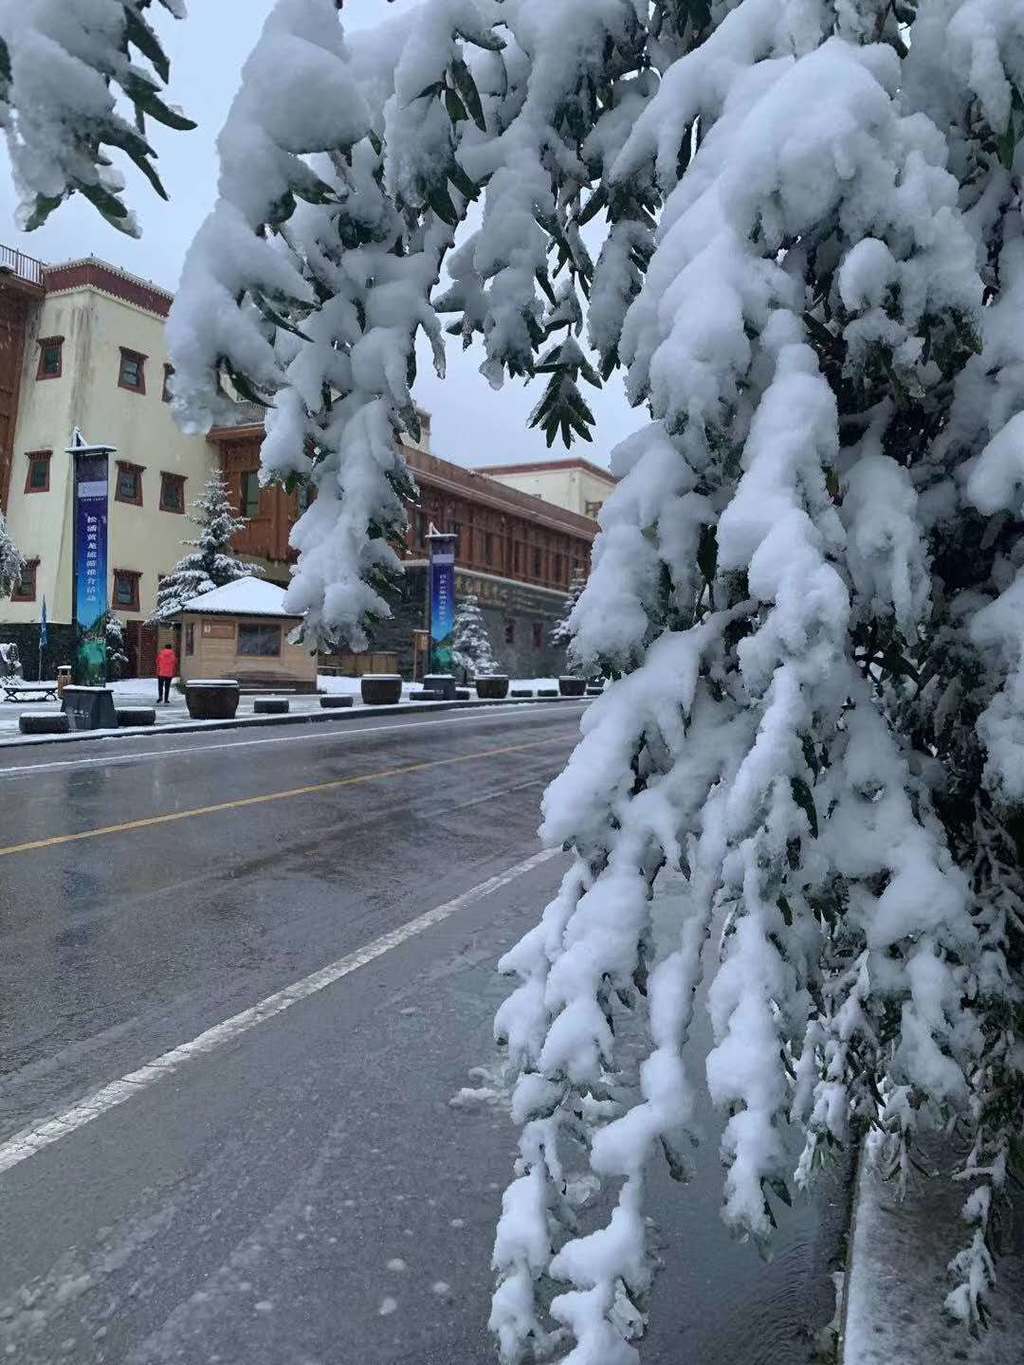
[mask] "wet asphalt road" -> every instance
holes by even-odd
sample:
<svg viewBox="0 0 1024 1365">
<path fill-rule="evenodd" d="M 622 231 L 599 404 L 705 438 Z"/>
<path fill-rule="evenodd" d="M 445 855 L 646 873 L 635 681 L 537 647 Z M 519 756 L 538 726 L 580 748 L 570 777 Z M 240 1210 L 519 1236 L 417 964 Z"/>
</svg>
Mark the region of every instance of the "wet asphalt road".
<svg viewBox="0 0 1024 1365">
<path fill-rule="evenodd" d="M 490 1242 L 515 1138 L 503 1105 L 451 1106 L 460 1087 L 485 1084 L 470 1068 L 493 1063 L 489 1020 L 506 987 L 493 972 L 494 959 L 534 921 L 566 862 L 557 854 L 282 1012 L 206 1053 L 0 1173 L 0 1352 L 21 1364 L 128 1362 L 134 1365 L 484 1365 L 493 1358 L 487 1332 Z M 0 1147 L 158 1056 L 537 853 L 538 798 L 573 744 L 581 708 L 570 705 L 374 720 L 269 735 L 248 731 L 6 751 L 0 758 Z M 642 1358 L 653 1365 L 794 1365 L 812 1358 L 811 1332 L 832 1313 L 827 1275 L 844 1218 L 838 1181 L 790 1215 L 770 1268 L 730 1241 L 716 1218 L 720 1188 L 712 1120 L 693 1183 L 679 1198 L 654 1177 L 665 1266 L 654 1293 L 652 1330 Z"/>
</svg>

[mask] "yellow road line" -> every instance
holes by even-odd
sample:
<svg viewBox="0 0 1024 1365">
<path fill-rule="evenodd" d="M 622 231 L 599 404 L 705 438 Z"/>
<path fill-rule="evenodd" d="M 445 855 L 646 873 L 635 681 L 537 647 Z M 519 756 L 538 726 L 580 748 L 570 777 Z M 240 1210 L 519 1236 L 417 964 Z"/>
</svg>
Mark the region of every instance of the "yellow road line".
<svg viewBox="0 0 1024 1365">
<path fill-rule="evenodd" d="M 73 833 L 59 835 L 0 848 L 0 857 L 8 856 L 121 833 L 135 831 L 191 818 L 323 792 L 448 765 L 517 752 L 550 743 L 550 737 L 540 740 L 478 752 L 422 762 L 360 775 L 218 803 L 183 811 L 178 811 Z"/>
</svg>

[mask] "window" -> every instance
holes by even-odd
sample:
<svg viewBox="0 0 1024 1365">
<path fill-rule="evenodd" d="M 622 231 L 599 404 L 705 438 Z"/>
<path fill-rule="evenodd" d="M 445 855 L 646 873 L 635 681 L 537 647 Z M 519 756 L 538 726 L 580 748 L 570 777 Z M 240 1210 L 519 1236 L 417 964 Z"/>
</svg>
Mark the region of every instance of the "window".
<svg viewBox="0 0 1024 1365">
<path fill-rule="evenodd" d="M 169 385 L 169 382 L 174 373 L 174 366 L 165 363 L 163 369 L 163 379 L 161 396 L 163 403 L 170 403 L 172 396 Z"/>
<path fill-rule="evenodd" d="M 146 391 L 145 380 L 145 362 L 147 357 L 143 354 L 121 347 L 120 351 L 119 386 L 144 395 Z"/>
<path fill-rule="evenodd" d="M 505 631 L 504 629 L 505 643 L 512 646 L 515 642 L 515 623 L 514 619 L 508 619 L 505 623 Z"/>
<path fill-rule="evenodd" d="M 49 491 L 50 485 L 50 463 L 52 451 L 34 451 L 28 453 L 28 468 L 26 476 L 25 493 L 36 493 Z"/>
<path fill-rule="evenodd" d="M 275 657 L 281 654 L 281 626 L 276 624 L 249 624 L 239 623 L 238 628 L 237 655 L 242 656 Z"/>
<path fill-rule="evenodd" d="M 37 379 L 50 379 L 62 376 L 62 357 L 63 337 L 50 337 L 39 340 L 39 358 L 37 372 Z"/>
<path fill-rule="evenodd" d="M 30 602 L 36 600 L 36 584 L 38 560 L 32 560 L 25 563 L 20 580 L 10 597 L 12 601 Z"/>
<path fill-rule="evenodd" d="M 494 546 L 494 536 L 490 531 L 484 534 L 484 556 L 485 562 L 489 565 L 493 564 Z"/>
<path fill-rule="evenodd" d="M 541 549 L 535 547 L 533 551 L 533 576 L 537 578 L 541 577 L 542 573 L 542 554 Z"/>
<path fill-rule="evenodd" d="M 543 634 L 543 623 L 536 621 L 532 623 L 532 638 L 533 646 L 536 650 L 542 648 L 544 643 Z"/>
<path fill-rule="evenodd" d="M 114 605 L 122 610 L 139 611 L 139 583 L 141 576 L 141 572 L 119 569 L 114 569 Z"/>
<path fill-rule="evenodd" d="M 521 550 L 522 550 L 521 543 L 516 541 L 513 546 L 513 572 L 517 573 L 521 572 L 522 555 Z"/>
<path fill-rule="evenodd" d="M 126 462 L 118 461 L 116 466 L 118 471 L 115 492 L 115 500 L 139 506 L 143 506 L 143 486 L 142 481 L 143 467 Z"/>
<path fill-rule="evenodd" d="M 190 656 L 194 655 L 194 645 L 195 641 L 194 632 L 195 628 L 194 623 L 190 622 L 185 625 L 185 652 L 186 656 Z"/>
<path fill-rule="evenodd" d="M 160 509 L 166 511 L 174 513 L 184 513 L 184 497 L 185 477 L 180 475 L 165 472 L 161 472 Z"/>
<path fill-rule="evenodd" d="M 603 501 L 585 501 L 585 514 L 588 518 L 595 519 L 597 518 L 603 506 Z"/>
<path fill-rule="evenodd" d="M 563 556 L 557 553 L 554 557 L 554 563 L 553 576 L 556 582 L 561 582 L 563 579 Z"/>
<path fill-rule="evenodd" d="M 260 506 L 260 490 L 257 471 L 246 471 L 241 474 L 241 487 L 240 512 L 243 517 L 250 519 L 258 515 Z"/>
</svg>

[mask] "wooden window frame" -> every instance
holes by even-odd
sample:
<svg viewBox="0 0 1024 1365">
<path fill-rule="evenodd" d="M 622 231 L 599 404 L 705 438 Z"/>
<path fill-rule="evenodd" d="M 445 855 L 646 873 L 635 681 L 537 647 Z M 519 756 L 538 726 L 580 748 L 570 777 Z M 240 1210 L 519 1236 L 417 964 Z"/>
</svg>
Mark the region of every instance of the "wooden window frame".
<svg viewBox="0 0 1024 1365">
<path fill-rule="evenodd" d="M 172 396 L 169 390 L 169 381 L 175 372 L 174 368 L 170 363 L 165 363 L 163 367 L 163 377 L 161 395 L 161 401 L 169 404 L 172 400 Z"/>
<path fill-rule="evenodd" d="M 41 380 L 59 379 L 63 373 L 63 352 L 64 336 L 49 336 L 38 340 L 39 353 L 38 357 L 36 379 Z M 58 362 L 56 371 L 50 373 L 44 369 L 44 359 L 47 349 L 56 345 Z"/>
<path fill-rule="evenodd" d="M 159 510 L 174 514 L 185 515 L 185 490 L 186 476 L 168 471 L 160 471 L 161 479 L 159 501 Z M 172 483 L 180 490 L 180 506 L 169 506 L 165 499 L 166 488 Z"/>
<path fill-rule="evenodd" d="M 28 464 L 26 472 L 25 486 L 24 490 L 25 494 L 36 494 L 50 491 L 50 468 L 52 456 L 52 450 L 34 450 L 26 453 Z M 45 483 L 40 486 L 35 486 L 32 482 L 33 465 L 40 462 L 45 465 L 46 474 Z"/>
<path fill-rule="evenodd" d="M 143 507 L 143 479 L 144 467 L 128 461 L 117 460 L 116 469 L 114 496 L 116 501 L 132 506 Z M 122 472 L 133 471 L 137 477 L 137 495 L 134 499 L 121 494 L 121 478 Z"/>
<path fill-rule="evenodd" d="M 40 560 L 36 557 L 25 560 L 22 576 L 10 596 L 10 602 L 27 603 L 37 601 L 38 588 L 37 577 Z M 31 572 L 31 591 L 24 594 L 21 590 L 24 579 L 24 574 Z"/>
<path fill-rule="evenodd" d="M 251 522 L 260 516 L 263 489 L 259 484 L 257 470 L 241 470 L 239 481 L 239 490 L 238 515 Z M 255 511 L 251 513 L 247 510 L 246 494 L 247 482 L 251 477 L 256 479 L 257 494 Z"/>
<path fill-rule="evenodd" d="M 515 645 L 515 627 L 516 623 L 514 618 L 507 618 L 504 624 L 505 645 Z"/>
<path fill-rule="evenodd" d="M 144 396 L 146 392 L 146 384 L 145 367 L 148 356 L 130 348 L 120 347 L 120 356 L 118 372 L 118 387 L 130 392 Z M 134 361 L 138 363 L 140 383 L 136 385 L 125 382 L 124 373 L 126 361 Z"/>
<path fill-rule="evenodd" d="M 140 612 L 140 583 L 143 572 L 116 568 L 113 571 L 112 599 L 111 610 Z M 130 581 L 133 590 L 132 601 L 129 603 L 121 601 L 118 594 L 118 579 L 126 579 Z"/>
</svg>

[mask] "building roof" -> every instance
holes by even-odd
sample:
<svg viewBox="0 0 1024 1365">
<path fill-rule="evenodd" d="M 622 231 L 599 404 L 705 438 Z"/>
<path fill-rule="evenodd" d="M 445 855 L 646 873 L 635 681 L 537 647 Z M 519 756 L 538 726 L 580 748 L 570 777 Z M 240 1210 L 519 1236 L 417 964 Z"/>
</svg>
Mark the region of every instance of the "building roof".
<svg viewBox="0 0 1024 1365">
<path fill-rule="evenodd" d="M 569 458 L 483 466 L 476 466 L 477 472 L 489 475 L 512 475 L 524 473 L 580 469 L 613 485 L 618 481 L 608 469 L 600 467 L 581 457 L 574 456 Z"/>
<path fill-rule="evenodd" d="M 253 576 L 247 576 L 233 582 L 199 595 L 183 604 L 180 611 L 206 615 L 215 614 L 296 618 L 298 614 L 284 610 L 285 589 L 275 584 Z"/>
</svg>

